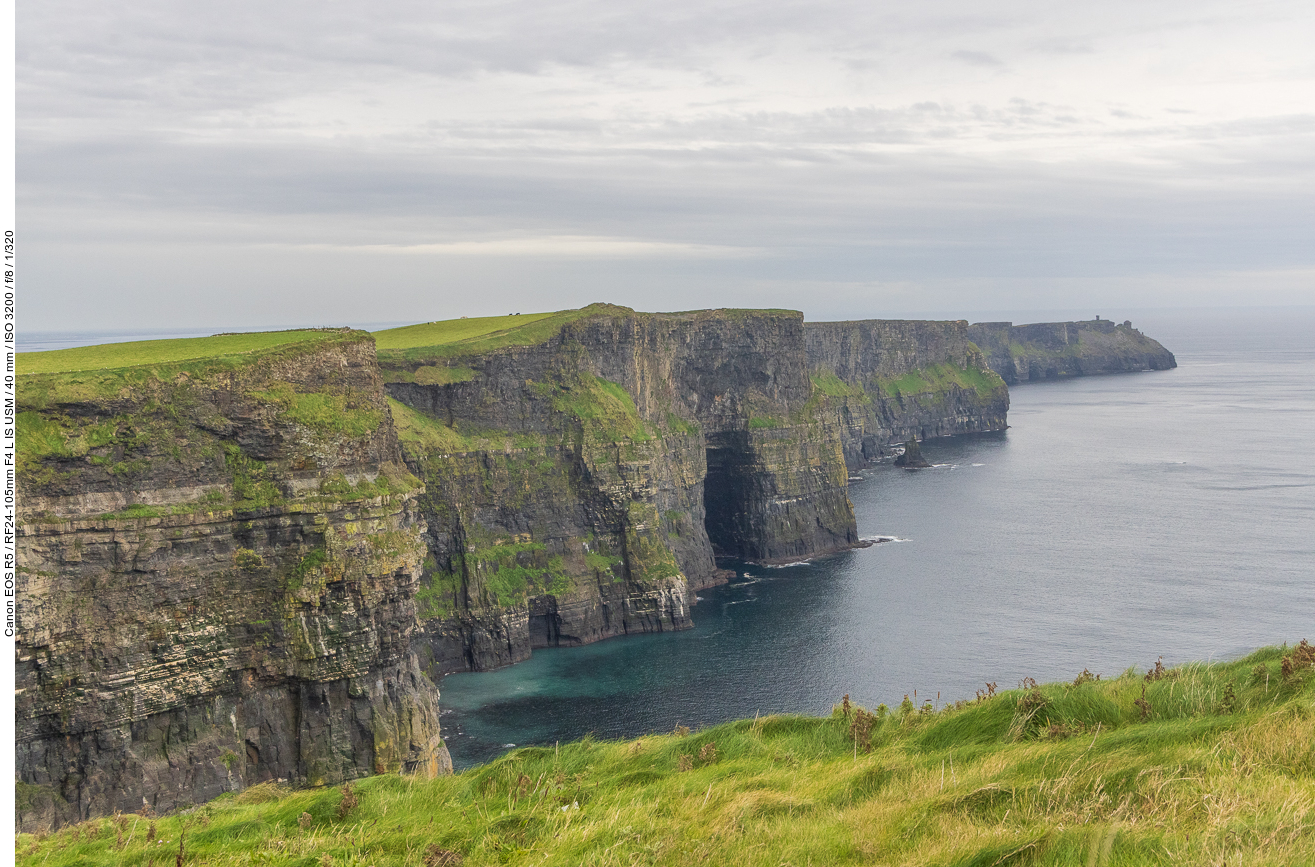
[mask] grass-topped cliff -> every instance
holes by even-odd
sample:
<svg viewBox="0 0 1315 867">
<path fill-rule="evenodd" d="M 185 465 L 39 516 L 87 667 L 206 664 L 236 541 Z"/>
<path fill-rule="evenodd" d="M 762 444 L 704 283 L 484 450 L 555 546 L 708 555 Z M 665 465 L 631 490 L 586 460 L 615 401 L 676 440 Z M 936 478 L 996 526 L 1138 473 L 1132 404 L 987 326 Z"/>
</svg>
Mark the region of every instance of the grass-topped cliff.
<svg viewBox="0 0 1315 867">
<path fill-rule="evenodd" d="M 20 827 L 38 829 L 149 802 L 163 810 L 272 778 L 334 782 L 400 767 L 445 768 L 433 684 L 419 674 L 510 665 L 538 648 L 689 627 L 693 591 L 720 579 L 713 554 L 770 562 L 807 558 L 859 542 L 846 486 L 845 452 L 875 431 L 858 417 L 876 405 L 887 428 L 898 422 L 942 434 L 1002 423 L 1003 406 L 954 324 L 855 325 L 859 336 L 822 347 L 846 368 L 810 362 L 802 313 L 782 310 L 714 310 L 651 314 L 600 303 L 579 310 L 427 323 L 378 333 L 329 329 L 130 343 L 19 356 L 18 774 L 29 788 Z"/>
<path fill-rule="evenodd" d="M 1172 369 L 1177 366 L 1173 354 L 1158 342 L 1133 327 L 1130 320 L 1118 325 L 1108 320 L 1097 319 L 1087 321 L 1040 323 L 1016 326 L 1008 322 L 977 323 L 969 327 L 969 335 L 985 355 L 991 368 L 1009 384 L 1048 379 L 1099 374 Z"/>
<path fill-rule="evenodd" d="M 1267 648 L 1233 663 L 1195 664 L 1097 679 L 1085 671 L 1072 681 L 997 691 L 988 685 L 976 700 L 939 708 L 904 705 L 872 712 L 840 704 L 829 718 L 774 716 L 622 742 L 584 742 L 521 749 L 487 765 L 434 781 L 387 774 L 342 787 L 292 791 L 265 784 L 168 817 L 125 815 L 95 820 L 45 836 L 19 835 L 18 864 L 56 867 L 89 864 L 467 865 L 791 864 L 1008 865 L 1315 864 L 1315 652 L 1304 643 L 1296 648 Z"/>
<path fill-rule="evenodd" d="M 22 791 L 16 824 L 39 829 L 149 803 L 162 811 L 271 778 L 337 783 L 390 767 L 444 769 L 448 761 L 438 733 L 437 695 L 409 648 L 416 622 L 415 591 L 425 554 L 415 512 L 421 483 L 405 469 L 376 363 L 373 337 L 365 332 L 333 329 L 128 343 L 18 356 L 16 763 Z"/>
<path fill-rule="evenodd" d="M 344 330 L 301 329 L 280 331 L 219 334 L 206 337 L 133 341 L 45 351 L 20 353 L 18 357 L 19 373 L 24 375 L 69 373 L 86 371 L 149 367 L 197 362 L 207 369 L 224 364 L 225 358 L 238 365 L 272 349 L 297 343 L 331 340 L 344 334 Z"/>
<path fill-rule="evenodd" d="M 125 343 L 20 354 L 17 361 L 17 469 L 29 520 L 43 516 L 54 519 L 99 513 L 108 517 L 133 517 L 230 507 L 249 508 L 281 503 L 297 488 L 287 477 L 306 476 L 361 462 L 352 452 L 387 450 L 387 414 L 376 371 L 371 336 L 351 329 L 315 329 Z M 384 477 L 380 493 L 415 485 L 400 468 Z M 334 479 L 318 494 L 339 500 L 359 493 L 343 487 L 345 479 Z M 148 502 L 144 490 L 170 488 L 169 502 Z M 267 459 L 282 450 L 283 460 L 272 466 Z M 378 464 L 379 454 L 366 459 Z"/>
<path fill-rule="evenodd" d="M 662 314 L 597 303 L 575 311 L 433 322 L 376 333 L 382 378 L 408 466 L 428 484 L 423 502 L 431 551 L 421 588 L 434 669 L 489 668 L 521 660 L 535 647 L 582 643 L 628 632 L 686 628 L 688 591 L 717 580 L 708 526 L 726 527 L 722 537 L 757 559 L 808 556 L 856 541 L 838 443 L 820 423 L 804 360 L 801 315 L 796 311 L 712 310 Z M 709 488 L 724 492 L 724 522 L 706 522 L 705 493 Z M 732 456 L 724 479 L 709 455 Z"/>
<path fill-rule="evenodd" d="M 432 359 L 481 353 L 513 346 L 528 346 L 543 343 L 559 333 L 566 324 L 584 317 L 609 311 L 629 310 L 605 304 L 594 304 L 584 308 L 546 313 L 467 318 L 430 322 L 379 331 L 374 334 L 381 357 L 388 367 L 396 367 L 407 361 Z"/>
</svg>

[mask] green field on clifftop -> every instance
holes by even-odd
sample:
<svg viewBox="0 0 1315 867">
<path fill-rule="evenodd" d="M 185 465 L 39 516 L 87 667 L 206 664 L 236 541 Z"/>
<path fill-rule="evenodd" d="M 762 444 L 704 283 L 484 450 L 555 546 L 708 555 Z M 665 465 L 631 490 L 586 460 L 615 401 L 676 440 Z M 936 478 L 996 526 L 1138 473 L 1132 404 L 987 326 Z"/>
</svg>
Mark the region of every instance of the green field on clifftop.
<svg viewBox="0 0 1315 867">
<path fill-rule="evenodd" d="M 503 332 L 525 328 L 539 321 L 560 315 L 556 312 L 488 317 L 463 318 L 404 326 L 375 332 L 377 347 L 385 350 L 441 345 L 487 336 L 495 332 Z"/>
<path fill-rule="evenodd" d="M 485 766 L 436 780 L 381 775 L 344 787 L 292 791 L 267 783 L 173 816 L 128 815 L 92 820 L 49 835 L 19 835 L 16 846 L 21 865 L 184 864 L 237 865 L 578 865 L 959 865 L 1315 865 L 1315 649 L 1302 646 L 1264 649 L 1234 663 L 1188 665 L 1097 679 L 1085 670 L 1072 681 L 1000 691 L 988 684 L 976 700 L 938 708 L 906 701 L 893 711 L 838 707 L 829 718 L 774 716 L 617 742 L 593 741 L 519 749 Z"/>
<path fill-rule="evenodd" d="M 207 337 L 137 341 L 36 352 L 18 353 L 17 370 L 20 375 L 60 373 L 122 368 L 158 364 L 172 364 L 193 360 L 246 355 L 293 343 L 337 337 L 343 332 L 307 329 L 215 335 Z"/>
<path fill-rule="evenodd" d="M 594 304 L 581 309 L 533 314 L 470 318 L 432 322 L 374 332 L 381 362 L 476 354 L 509 346 L 527 346 L 542 343 L 557 334 L 566 324 L 585 317 L 614 311 L 632 313 L 630 309 L 604 304 Z"/>
</svg>

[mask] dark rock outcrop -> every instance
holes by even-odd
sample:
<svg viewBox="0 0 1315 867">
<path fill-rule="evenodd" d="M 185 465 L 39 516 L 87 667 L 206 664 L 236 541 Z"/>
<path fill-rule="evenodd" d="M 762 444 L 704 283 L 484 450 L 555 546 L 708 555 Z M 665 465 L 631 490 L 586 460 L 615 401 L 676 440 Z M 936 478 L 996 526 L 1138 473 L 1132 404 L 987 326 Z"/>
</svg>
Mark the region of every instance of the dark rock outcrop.
<svg viewBox="0 0 1315 867">
<path fill-rule="evenodd" d="M 918 441 L 912 438 L 904 444 L 903 451 L 894 459 L 894 465 L 902 468 L 913 469 L 928 468 L 932 466 L 922 455 Z"/>
<path fill-rule="evenodd" d="M 1044 379 L 1099 374 L 1171 369 L 1177 366 L 1172 353 L 1156 341 L 1143 334 L 1126 321 L 1120 325 L 1106 319 L 1089 321 L 1032 324 L 1016 326 L 1008 322 L 976 323 L 969 327 L 968 335 L 983 352 L 990 367 L 1010 385 Z"/>
</svg>

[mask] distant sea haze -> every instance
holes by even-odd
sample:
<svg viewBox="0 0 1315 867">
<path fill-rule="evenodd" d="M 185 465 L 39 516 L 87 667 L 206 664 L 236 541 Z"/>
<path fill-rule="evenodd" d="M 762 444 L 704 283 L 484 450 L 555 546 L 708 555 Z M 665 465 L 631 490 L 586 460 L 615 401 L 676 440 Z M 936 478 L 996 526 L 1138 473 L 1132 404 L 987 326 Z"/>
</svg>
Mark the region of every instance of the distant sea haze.
<svg viewBox="0 0 1315 867">
<path fill-rule="evenodd" d="M 826 713 L 846 693 L 861 704 L 898 703 L 906 693 L 938 704 L 972 697 L 988 680 L 1012 688 L 1023 678 L 1071 679 L 1084 668 L 1110 676 L 1132 666 L 1237 657 L 1260 645 L 1315 637 L 1315 314 L 1312 308 L 1119 315 L 1176 353 L 1179 369 L 1022 385 L 1011 389 L 1010 431 L 927 442 L 923 448 L 934 468 L 907 472 L 883 462 L 850 485 L 861 536 L 899 539 L 786 569 L 735 564 L 734 583 L 702 592 L 691 631 L 629 637 L 580 648 L 540 650 L 527 662 L 497 672 L 449 675 L 441 681 L 444 735 L 459 768 L 487 760 L 512 744 L 547 743 L 583 736 L 620 737 L 776 712 Z"/>
</svg>

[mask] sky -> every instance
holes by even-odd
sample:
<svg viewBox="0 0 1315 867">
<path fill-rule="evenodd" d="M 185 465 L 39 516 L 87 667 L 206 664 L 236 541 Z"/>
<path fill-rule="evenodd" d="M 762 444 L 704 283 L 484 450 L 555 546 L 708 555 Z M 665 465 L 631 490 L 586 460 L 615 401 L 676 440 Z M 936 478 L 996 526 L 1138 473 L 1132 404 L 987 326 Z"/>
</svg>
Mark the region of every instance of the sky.
<svg viewBox="0 0 1315 867">
<path fill-rule="evenodd" d="M 29 330 L 310 326 L 415 321 L 574 307 L 601 300 L 647 310 L 772 306 L 802 309 L 810 319 L 891 317 L 912 312 L 957 318 L 966 311 L 1085 308 L 1119 320 L 1121 308 L 1315 304 L 1315 3 L 1302 0 L 1060 3 L 1013 0 L 990 2 L 513 0 L 469 2 L 197 2 L 45 0 L 17 4 L 17 195 L 22 324 Z"/>
</svg>

